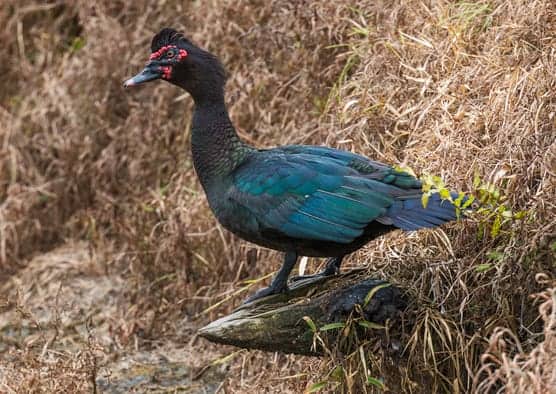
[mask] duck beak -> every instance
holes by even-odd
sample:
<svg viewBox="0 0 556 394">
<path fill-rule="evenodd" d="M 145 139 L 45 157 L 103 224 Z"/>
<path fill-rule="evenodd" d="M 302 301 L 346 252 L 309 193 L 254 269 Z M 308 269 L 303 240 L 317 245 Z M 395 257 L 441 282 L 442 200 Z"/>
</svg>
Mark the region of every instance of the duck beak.
<svg viewBox="0 0 556 394">
<path fill-rule="evenodd" d="M 128 87 L 133 86 L 151 81 L 158 79 L 162 77 L 162 73 L 159 71 L 159 67 L 157 67 L 153 64 L 149 62 L 142 71 L 133 77 L 129 79 L 124 82 L 124 87 Z"/>
</svg>

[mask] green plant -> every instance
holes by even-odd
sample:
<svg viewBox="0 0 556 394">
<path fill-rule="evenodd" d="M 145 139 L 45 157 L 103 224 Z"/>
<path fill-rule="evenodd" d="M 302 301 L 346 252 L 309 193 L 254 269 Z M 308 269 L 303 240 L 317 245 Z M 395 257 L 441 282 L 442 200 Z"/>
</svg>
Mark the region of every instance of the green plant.
<svg viewBox="0 0 556 394">
<path fill-rule="evenodd" d="M 525 210 L 515 211 L 507 204 L 507 198 L 501 190 L 492 183 L 482 180 L 478 173 L 475 174 L 473 181 L 473 189 L 471 193 L 458 192 L 457 198 L 454 198 L 442 179 L 438 176 L 425 173 L 421 178 L 423 185 L 423 190 L 422 203 L 425 208 L 431 195 L 438 193 L 440 197 L 453 203 L 457 207 L 456 212 L 459 218 L 462 212 L 469 216 L 473 211 L 473 215 L 479 223 L 478 237 L 482 239 L 486 234 L 490 234 L 493 239 L 500 235 L 513 221 L 524 219 L 529 212 Z M 410 169 L 404 169 L 407 173 L 414 174 Z M 476 208 L 471 210 L 473 203 L 475 203 Z"/>
<path fill-rule="evenodd" d="M 529 212 L 525 210 L 518 211 L 514 211 L 507 205 L 507 198 L 500 189 L 493 184 L 482 180 L 478 174 L 475 174 L 473 184 L 479 206 L 475 212 L 479 220 L 479 228 L 478 237 L 483 238 L 488 232 L 493 239 L 503 232 L 506 227 L 516 220 L 523 220 Z"/>
</svg>

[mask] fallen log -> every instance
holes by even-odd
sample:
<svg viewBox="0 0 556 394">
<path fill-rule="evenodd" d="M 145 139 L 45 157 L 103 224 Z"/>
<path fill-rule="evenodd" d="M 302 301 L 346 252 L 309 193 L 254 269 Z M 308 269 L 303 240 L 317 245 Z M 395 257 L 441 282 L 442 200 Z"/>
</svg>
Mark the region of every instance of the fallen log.
<svg viewBox="0 0 556 394">
<path fill-rule="evenodd" d="M 382 325 L 386 320 L 399 318 L 406 305 L 402 291 L 382 280 L 369 278 L 363 270 L 356 270 L 341 275 L 314 280 L 302 280 L 290 285 L 290 292 L 269 296 L 241 306 L 232 313 L 215 321 L 200 329 L 199 335 L 213 342 L 237 346 L 243 348 L 318 356 L 323 355 L 323 348 L 315 347 L 314 334 L 321 328 L 336 322 L 344 322 L 356 309 L 360 319 Z"/>
</svg>

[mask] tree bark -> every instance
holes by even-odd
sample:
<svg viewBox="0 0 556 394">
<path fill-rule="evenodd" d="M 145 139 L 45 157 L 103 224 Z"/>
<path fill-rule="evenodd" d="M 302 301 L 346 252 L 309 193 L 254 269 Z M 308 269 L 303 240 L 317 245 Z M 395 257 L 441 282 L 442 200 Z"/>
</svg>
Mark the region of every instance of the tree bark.
<svg viewBox="0 0 556 394">
<path fill-rule="evenodd" d="M 323 347 L 315 347 L 314 335 L 315 331 L 306 320 L 308 316 L 318 330 L 330 323 L 345 321 L 356 308 L 360 318 L 373 323 L 382 324 L 388 319 L 396 319 L 407 306 L 401 290 L 381 280 L 368 278 L 362 270 L 355 270 L 348 273 L 331 277 L 295 282 L 287 293 L 269 296 L 241 306 L 232 313 L 209 324 L 199 330 L 199 335 L 213 342 L 232 345 L 243 348 L 318 356 L 323 354 Z M 337 330 L 330 330 L 330 334 Z"/>
</svg>

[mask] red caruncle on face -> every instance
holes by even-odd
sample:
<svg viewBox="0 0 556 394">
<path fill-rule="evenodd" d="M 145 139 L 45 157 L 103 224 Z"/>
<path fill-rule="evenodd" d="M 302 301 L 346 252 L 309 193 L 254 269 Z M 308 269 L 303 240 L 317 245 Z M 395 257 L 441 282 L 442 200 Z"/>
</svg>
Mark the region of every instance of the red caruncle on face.
<svg viewBox="0 0 556 394">
<path fill-rule="evenodd" d="M 170 66 L 161 66 L 160 65 L 159 70 L 162 71 L 162 78 L 165 79 L 170 79 L 172 71 L 172 67 Z"/>
<path fill-rule="evenodd" d="M 155 52 L 150 55 L 149 60 L 153 61 L 154 60 L 162 60 L 169 50 L 177 51 L 177 54 L 167 59 L 170 60 L 174 60 L 174 57 L 177 62 L 181 61 L 188 55 L 186 50 L 179 48 L 175 45 L 167 45 L 162 47 Z M 170 79 L 172 72 L 172 65 L 166 66 L 160 66 L 159 69 L 162 73 L 162 79 Z"/>
<path fill-rule="evenodd" d="M 178 51 L 176 59 L 179 61 L 183 60 L 187 55 L 188 55 L 186 50 L 184 49 L 179 48 L 175 45 L 168 45 L 162 47 L 155 52 L 154 52 L 150 55 L 149 60 L 158 60 L 162 58 L 169 50 L 174 50 Z"/>
</svg>

